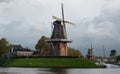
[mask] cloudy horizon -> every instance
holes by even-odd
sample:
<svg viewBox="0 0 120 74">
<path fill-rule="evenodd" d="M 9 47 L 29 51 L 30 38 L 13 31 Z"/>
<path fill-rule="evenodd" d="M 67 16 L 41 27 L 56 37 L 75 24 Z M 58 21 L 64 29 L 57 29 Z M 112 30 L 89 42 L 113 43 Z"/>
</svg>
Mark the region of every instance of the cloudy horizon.
<svg viewBox="0 0 120 74">
<path fill-rule="evenodd" d="M 67 24 L 67 31 L 68 39 L 72 39 L 73 41 L 73 43 L 67 45 L 69 46 L 76 49 L 80 50 L 84 55 L 87 54 L 88 47 L 89 49 L 92 43 L 94 49 L 94 55 L 101 56 L 103 55 L 103 44 L 106 52 L 107 57 L 110 53 L 110 50 L 115 49 L 117 50 L 117 54 L 120 54 L 120 31 L 119 27 L 120 23 L 120 1 L 118 0 L 0 0 L 0 38 L 4 37 L 8 40 L 10 44 L 21 44 L 23 47 L 27 47 L 31 49 L 36 49 L 34 48 L 40 37 L 44 35 L 48 37 L 52 36 L 51 35 L 51 24 L 54 20 L 52 18 L 53 15 L 60 17 L 61 17 L 61 11 L 60 4 L 63 3 L 64 5 L 65 20 L 67 20 L 75 23 L 77 25 L 73 26 Z"/>
</svg>

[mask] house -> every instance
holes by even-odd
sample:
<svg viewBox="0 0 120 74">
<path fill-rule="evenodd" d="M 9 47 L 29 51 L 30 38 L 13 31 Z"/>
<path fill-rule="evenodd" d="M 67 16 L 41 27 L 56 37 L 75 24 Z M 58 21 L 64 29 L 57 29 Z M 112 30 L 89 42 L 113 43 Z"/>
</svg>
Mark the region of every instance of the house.
<svg viewBox="0 0 120 74">
<path fill-rule="evenodd" d="M 15 55 L 17 51 L 19 51 L 24 48 L 20 45 L 12 45 L 11 43 L 10 47 L 10 51 L 11 55 Z"/>
<path fill-rule="evenodd" d="M 96 57 L 95 60 L 99 62 L 109 62 L 109 58 L 107 57 Z"/>
<path fill-rule="evenodd" d="M 24 48 L 20 45 L 10 45 L 11 49 L 10 50 L 11 57 L 23 57 L 24 56 L 25 57 L 32 56 L 33 53 L 34 52 L 27 48 Z"/>
<path fill-rule="evenodd" d="M 109 62 L 116 62 L 118 60 L 114 57 L 110 57 L 109 60 Z"/>
<path fill-rule="evenodd" d="M 33 52 L 31 51 L 17 51 L 16 54 L 17 57 L 28 57 L 32 56 Z"/>
</svg>

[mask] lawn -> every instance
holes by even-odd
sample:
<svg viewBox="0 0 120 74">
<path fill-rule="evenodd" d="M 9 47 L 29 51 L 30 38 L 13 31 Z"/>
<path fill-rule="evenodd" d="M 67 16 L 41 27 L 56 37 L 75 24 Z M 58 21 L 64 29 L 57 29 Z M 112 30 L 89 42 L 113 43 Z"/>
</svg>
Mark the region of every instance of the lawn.
<svg viewBox="0 0 120 74">
<path fill-rule="evenodd" d="M 87 59 L 81 58 L 18 58 L 16 59 L 8 59 L 0 60 L 0 66 L 2 66 L 7 67 L 5 66 L 10 67 L 39 67 L 43 68 L 41 67 L 46 68 L 57 68 L 55 67 L 59 68 L 63 68 L 61 67 L 68 68 L 94 68 L 98 67 L 94 62 Z"/>
</svg>

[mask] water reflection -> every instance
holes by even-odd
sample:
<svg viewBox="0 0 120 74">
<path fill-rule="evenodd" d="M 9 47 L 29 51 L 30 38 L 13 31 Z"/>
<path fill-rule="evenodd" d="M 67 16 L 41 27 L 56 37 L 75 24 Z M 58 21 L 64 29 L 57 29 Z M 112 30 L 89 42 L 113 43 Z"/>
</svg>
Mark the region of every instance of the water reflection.
<svg viewBox="0 0 120 74">
<path fill-rule="evenodd" d="M 19 73 L 15 73 L 5 72 L 0 72 L 0 74 L 17 74 Z"/>
<path fill-rule="evenodd" d="M 67 71 L 67 69 L 59 68 L 11 68 L 4 67 L 0 68 L 0 74 L 68 74 Z"/>
<path fill-rule="evenodd" d="M 67 71 L 67 69 L 61 68 L 54 68 L 49 70 L 53 72 L 56 74 L 68 74 Z"/>
<path fill-rule="evenodd" d="M 68 74 L 67 71 L 67 69 L 61 68 L 45 68 L 41 69 L 40 67 L 40 69 L 36 71 L 40 72 L 38 74 L 45 74 L 43 73 L 48 74 Z M 42 73 L 41 72 L 42 70 Z"/>
</svg>

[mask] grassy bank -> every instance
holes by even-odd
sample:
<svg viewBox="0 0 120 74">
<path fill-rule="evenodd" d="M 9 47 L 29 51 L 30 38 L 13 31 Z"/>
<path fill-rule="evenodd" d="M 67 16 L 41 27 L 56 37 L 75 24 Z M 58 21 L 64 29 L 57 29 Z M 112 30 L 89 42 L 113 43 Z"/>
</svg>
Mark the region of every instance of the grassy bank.
<svg viewBox="0 0 120 74">
<path fill-rule="evenodd" d="M 8 59 L 0 60 L 0 66 L 9 67 L 38 67 L 51 68 L 49 67 L 53 68 L 58 67 L 59 68 L 63 67 L 66 68 L 70 68 L 68 67 L 73 68 L 94 68 L 98 67 L 94 62 L 87 59 L 79 58 L 18 58 L 16 59 Z"/>
</svg>

